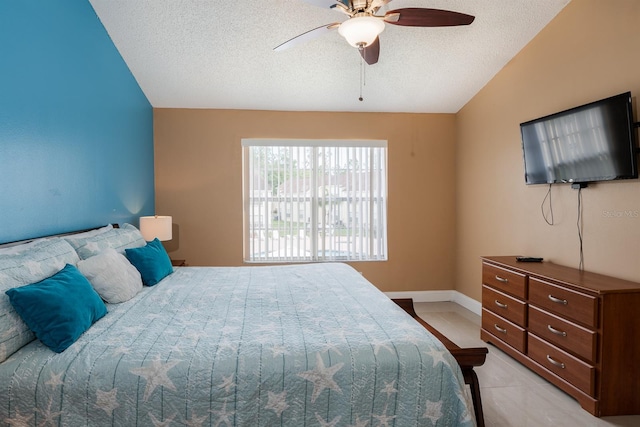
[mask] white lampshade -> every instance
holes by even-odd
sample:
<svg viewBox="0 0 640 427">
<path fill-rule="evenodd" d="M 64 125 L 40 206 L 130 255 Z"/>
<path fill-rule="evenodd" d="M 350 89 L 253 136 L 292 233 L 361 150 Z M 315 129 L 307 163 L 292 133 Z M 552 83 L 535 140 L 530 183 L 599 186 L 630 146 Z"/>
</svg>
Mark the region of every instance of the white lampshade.
<svg viewBox="0 0 640 427">
<path fill-rule="evenodd" d="M 151 241 L 157 237 L 160 241 L 167 241 L 172 239 L 172 216 L 145 216 L 140 218 L 140 230 L 143 237 L 146 241 Z"/>
<path fill-rule="evenodd" d="M 338 29 L 339 32 L 347 41 L 351 45 L 358 48 L 362 47 L 366 47 L 373 43 L 378 36 L 384 29 L 385 25 L 382 19 L 371 17 L 373 16 L 357 16 L 343 22 Z"/>
</svg>

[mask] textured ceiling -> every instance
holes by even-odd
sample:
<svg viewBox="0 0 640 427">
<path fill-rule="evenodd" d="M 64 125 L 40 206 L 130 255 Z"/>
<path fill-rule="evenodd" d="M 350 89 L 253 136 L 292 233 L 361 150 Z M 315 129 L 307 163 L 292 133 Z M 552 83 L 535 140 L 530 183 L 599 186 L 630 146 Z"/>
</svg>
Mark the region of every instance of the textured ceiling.
<svg viewBox="0 0 640 427">
<path fill-rule="evenodd" d="M 297 47 L 275 53 L 272 48 L 299 34 L 322 25 L 345 20 L 346 15 L 298 0 L 90 0 L 97 14 L 153 107 L 319 111 L 403 112 L 455 113 L 460 109 L 571 0 L 394 0 L 378 12 L 407 7 L 421 7 L 451 10 L 476 16 L 475 20 L 470 26 L 431 28 L 421 28 L 387 25 L 380 37 L 380 59 L 376 65 L 364 65 L 363 101 L 359 101 L 362 63 L 359 53 L 335 31 Z"/>
</svg>

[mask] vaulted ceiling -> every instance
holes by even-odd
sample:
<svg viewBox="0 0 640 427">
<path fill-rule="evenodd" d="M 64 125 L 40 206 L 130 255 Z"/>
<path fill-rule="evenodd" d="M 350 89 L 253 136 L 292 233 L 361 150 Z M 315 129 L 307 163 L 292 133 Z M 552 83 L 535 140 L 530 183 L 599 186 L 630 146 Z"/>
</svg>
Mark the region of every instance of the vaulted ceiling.
<svg viewBox="0 0 640 427">
<path fill-rule="evenodd" d="M 380 36 L 380 59 L 375 65 L 363 64 L 358 50 L 350 46 L 336 30 L 287 50 L 274 52 L 273 48 L 301 33 L 326 24 L 345 21 L 349 16 L 327 8 L 334 0 L 90 0 L 98 16 L 153 107 L 160 108 L 198 108 L 321 111 L 400 112 L 454 113 L 458 111 L 544 27 L 571 0 L 393 0 L 379 10 L 379 16 L 390 10 L 413 7 L 451 10 L 475 16 L 474 22 L 467 26 L 423 28 L 388 25 Z"/>
</svg>

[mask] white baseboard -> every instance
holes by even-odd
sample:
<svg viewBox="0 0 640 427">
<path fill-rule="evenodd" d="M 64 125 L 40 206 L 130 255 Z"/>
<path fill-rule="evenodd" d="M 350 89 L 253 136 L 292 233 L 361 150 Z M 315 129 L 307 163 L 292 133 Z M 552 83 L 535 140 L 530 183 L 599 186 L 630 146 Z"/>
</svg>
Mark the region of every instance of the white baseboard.
<svg viewBox="0 0 640 427">
<path fill-rule="evenodd" d="M 462 293 L 454 291 L 454 297 L 453 301 L 479 316 L 481 316 L 482 310 L 482 303 Z"/>
<path fill-rule="evenodd" d="M 384 292 L 390 299 L 403 298 L 412 298 L 414 302 L 454 302 L 474 313 L 481 316 L 481 303 L 459 292 L 452 290 L 440 290 L 436 291 L 418 291 L 396 292 Z"/>
</svg>

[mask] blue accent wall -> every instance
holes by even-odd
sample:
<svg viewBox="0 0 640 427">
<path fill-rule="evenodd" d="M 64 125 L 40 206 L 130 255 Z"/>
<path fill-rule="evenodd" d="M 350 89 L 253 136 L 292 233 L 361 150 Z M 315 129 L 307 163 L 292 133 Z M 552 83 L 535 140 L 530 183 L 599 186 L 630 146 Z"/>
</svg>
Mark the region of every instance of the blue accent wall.
<svg viewBox="0 0 640 427">
<path fill-rule="evenodd" d="M 154 214 L 153 110 L 151 106 L 87 0 L 20 0 L 16 1 L 0 1 L 0 243 L 114 223 L 130 222 L 137 225 L 139 216 Z"/>
</svg>

